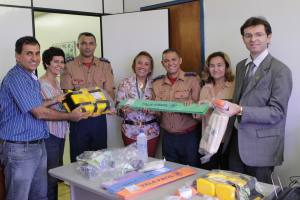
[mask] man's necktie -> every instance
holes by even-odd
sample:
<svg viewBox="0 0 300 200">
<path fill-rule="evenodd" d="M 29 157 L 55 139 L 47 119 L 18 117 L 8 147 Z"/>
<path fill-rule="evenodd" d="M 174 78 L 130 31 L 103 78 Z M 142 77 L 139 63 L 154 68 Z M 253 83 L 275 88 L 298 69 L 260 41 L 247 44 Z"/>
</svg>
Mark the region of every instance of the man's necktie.
<svg viewBox="0 0 300 200">
<path fill-rule="evenodd" d="M 244 91 L 251 80 L 251 78 L 252 78 L 254 74 L 254 70 L 256 66 L 253 62 L 250 62 L 248 65 L 246 74 L 245 74 L 243 86 L 243 91 Z"/>
</svg>

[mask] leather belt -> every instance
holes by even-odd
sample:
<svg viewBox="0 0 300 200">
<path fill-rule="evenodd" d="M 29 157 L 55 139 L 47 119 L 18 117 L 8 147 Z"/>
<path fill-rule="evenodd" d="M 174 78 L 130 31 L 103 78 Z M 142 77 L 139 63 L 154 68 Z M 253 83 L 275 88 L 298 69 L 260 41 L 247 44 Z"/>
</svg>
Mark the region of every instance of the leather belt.
<svg viewBox="0 0 300 200">
<path fill-rule="evenodd" d="M 155 119 L 153 119 L 149 121 L 136 121 L 126 120 L 122 121 L 125 123 L 123 124 L 134 125 L 138 126 L 143 125 L 147 125 L 158 121 Z"/>
<path fill-rule="evenodd" d="M 195 130 L 195 128 L 196 130 L 198 125 L 196 124 L 192 126 L 179 132 L 170 132 L 166 131 L 171 134 L 176 134 L 180 135 L 187 134 Z"/>
<path fill-rule="evenodd" d="M 45 140 L 43 139 L 37 139 L 39 140 L 25 141 L 15 141 L 5 140 L 1 140 L 1 143 L 6 143 L 21 144 L 40 144 Z"/>
<path fill-rule="evenodd" d="M 182 133 L 188 133 L 196 129 L 197 128 L 197 124 L 195 125 L 194 125 L 182 131 Z"/>
</svg>

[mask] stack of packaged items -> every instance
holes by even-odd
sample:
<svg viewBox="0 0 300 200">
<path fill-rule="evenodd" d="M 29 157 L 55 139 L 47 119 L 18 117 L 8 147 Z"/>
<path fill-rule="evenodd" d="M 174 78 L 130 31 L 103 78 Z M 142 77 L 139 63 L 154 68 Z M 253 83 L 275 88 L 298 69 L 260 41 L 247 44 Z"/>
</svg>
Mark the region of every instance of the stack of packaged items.
<svg viewBox="0 0 300 200">
<path fill-rule="evenodd" d="M 225 171 L 221 170 L 212 170 L 196 180 L 197 192 L 200 194 L 216 197 L 220 200 L 260 200 L 264 197 L 262 194 L 259 184 L 256 179 L 256 178 L 246 175 L 234 172 Z"/>
</svg>

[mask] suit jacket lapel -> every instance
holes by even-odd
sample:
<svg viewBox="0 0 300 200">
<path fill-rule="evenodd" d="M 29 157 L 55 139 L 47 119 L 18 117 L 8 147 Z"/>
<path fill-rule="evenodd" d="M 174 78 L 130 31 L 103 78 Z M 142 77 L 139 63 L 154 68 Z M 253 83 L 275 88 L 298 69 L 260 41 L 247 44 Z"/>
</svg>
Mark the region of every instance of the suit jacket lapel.
<svg viewBox="0 0 300 200">
<path fill-rule="evenodd" d="M 243 96 L 250 92 L 257 84 L 266 74 L 267 71 L 269 70 L 271 61 L 272 59 L 272 57 L 269 53 L 267 56 L 260 65 L 256 71 L 253 78 L 252 78 L 247 87 L 243 93 L 242 96 Z"/>
<path fill-rule="evenodd" d="M 244 79 L 247 67 L 245 65 L 246 59 L 245 62 L 241 65 L 239 73 L 237 73 L 236 82 L 236 86 L 235 84 L 236 89 L 235 100 L 236 103 L 239 103 L 240 98 L 243 92 L 242 90 L 244 82 Z"/>
</svg>

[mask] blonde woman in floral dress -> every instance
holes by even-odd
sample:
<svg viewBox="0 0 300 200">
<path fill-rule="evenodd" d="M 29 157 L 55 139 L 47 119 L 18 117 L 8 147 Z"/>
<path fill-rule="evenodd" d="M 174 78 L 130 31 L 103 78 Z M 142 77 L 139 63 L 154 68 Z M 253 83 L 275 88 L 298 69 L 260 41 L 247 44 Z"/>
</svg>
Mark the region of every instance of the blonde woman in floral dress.
<svg viewBox="0 0 300 200">
<path fill-rule="evenodd" d="M 159 126 L 154 113 L 144 110 L 133 110 L 128 107 L 124 107 L 119 110 L 119 114 L 123 119 L 121 130 L 124 145 L 128 145 L 136 141 L 136 139 L 139 133 L 144 132 L 147 137 L 148 141 L 148 156 L 154 157 L 156 152 L 157 146 L 159 139 Z M 152 80 L 151 76 L 153 71 L 153 59 L 151 55 L 146 51 L 142 51 L 133 59 L 132 67 L 134 74 L 131 76 L 122 80 L 118 88 L 117 95 L 117 103 L 122 100 L 129 99 L 135 99 L 150 100 L 152 97 Z"/>
</svg>

